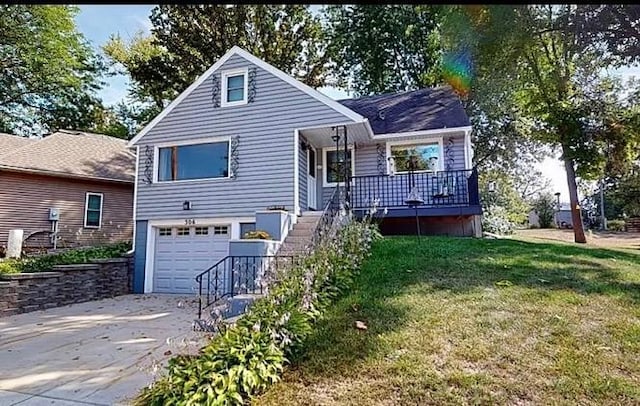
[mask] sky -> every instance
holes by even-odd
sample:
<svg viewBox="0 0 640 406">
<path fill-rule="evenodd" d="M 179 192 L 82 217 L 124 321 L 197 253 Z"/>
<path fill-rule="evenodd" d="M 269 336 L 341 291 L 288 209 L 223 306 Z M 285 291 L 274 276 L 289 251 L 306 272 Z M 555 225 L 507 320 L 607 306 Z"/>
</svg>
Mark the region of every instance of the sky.
<svg viewBox="0 0 640 406">
<path fill-rule="evenodd" d="M 149 16 L 154 5 L 79 5 L 80 11 L 76 18 L 78 28 L 98 51 L 108 41 L 111 35 L 118 34 L 126 41 L 130 40 L 136 32 L 141 31 L 148 34 L 151 27 Z M 568 188 L 563 164 L 557 159 L 546 158 L 539 166 L 544 176 L 551 179 L 553 192 L 561 192 L 561 201 L 568 202 Z M 99 95 L 105 104 L 112 105 L 124 99 L 127 95 L 128 80 L 126 76 L 116 75 L 107 79 L 107 84 L 101 91 Z M 348 98 L 349 94 L 339 89 L 331 88 L 320 88 L 319 91 L 334 99 Z M 614 71 L 624 77 L 635 76 L 640 77 L 640 67 L 631 67 Z"/>
</svg>

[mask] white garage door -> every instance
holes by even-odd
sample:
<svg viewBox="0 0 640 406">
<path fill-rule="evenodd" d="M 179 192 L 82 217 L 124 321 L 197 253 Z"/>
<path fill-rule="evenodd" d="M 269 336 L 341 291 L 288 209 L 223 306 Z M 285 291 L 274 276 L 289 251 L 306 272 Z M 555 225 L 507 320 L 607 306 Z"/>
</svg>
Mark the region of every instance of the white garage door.
<svg viewBox="0 0 640 406">
<path fill-rule="evenodd" d="M 195 281 L 195 276 L 208 268 L 226 256 L 228 252 L 228 243 L 230 235 L 230 225 L 213 225 L 212 226 L 182 227 L 160 227 L 156 229 L 155 265 L 154 270 L 154 292 L 163 293 L 175 293 L 190 294 L 197 293 L 198 286 Z"/>
</svg>

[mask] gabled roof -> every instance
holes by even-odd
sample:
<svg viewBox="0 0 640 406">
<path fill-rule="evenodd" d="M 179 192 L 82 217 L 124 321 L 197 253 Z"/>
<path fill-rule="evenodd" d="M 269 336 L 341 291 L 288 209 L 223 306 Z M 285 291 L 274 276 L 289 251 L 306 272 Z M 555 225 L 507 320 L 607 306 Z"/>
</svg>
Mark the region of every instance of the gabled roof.
<svg viewBox="0 0 640 406">
<path fill-rule="evenodd" d="M 447 128 L 469 127 L 471 125 L 469 119 L 464 110 L 460 100 L 451 87 L 447 86 L 434 87 L 400 93 L 393 93 L 350 99 L 339 100 L 338 102 L 367 118 L 375 134 L 406 133 Z"/>
<path fill-rule="evenodd" d="M 65 130 L 61 130 L 57 132 L 39 139 L 31 139 L 19 141 L 20 146 L 6 150 L 1 146 L 7 144 L 16 145 L 15 140 L 8 137 L 19 138 L 13 135 L 3 134 L 0 137 L 0 169 L 42 173 L 58 176 L 65 176 L 133 183 L 135 176 L 135 155 L 128 150 L 126 140 L 99 134 Z"/>
<path fill-rule="evenodd" d="M 9 134 L 4 133 L 0 133 L 0 155 L 7 153 L 23 146 L 36 141 L 34 138 L 30 138 Z"/>
<path fill-rule="evenodd" d="M 364 117 L 325 95 L 303 83 L 295 79 L 289 75 L 237 46 L 234 46 L 174 100 L 129 142 L 129 146 L 133 146 L 146 134 L 165 117 L 190 94 L 226 62 L 232 55 L 237 55 L 247 60 L 251 63 L 268 72 L 305 93 L 321 102 L 355 122 L 363 122 L 367 120 Z"/>
</svg>

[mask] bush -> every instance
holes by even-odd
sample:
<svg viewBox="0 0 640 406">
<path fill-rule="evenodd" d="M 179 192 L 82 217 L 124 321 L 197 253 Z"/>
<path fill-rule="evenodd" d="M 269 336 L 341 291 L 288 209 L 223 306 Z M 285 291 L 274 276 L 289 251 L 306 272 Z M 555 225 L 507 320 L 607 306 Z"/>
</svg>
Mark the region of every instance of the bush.
<svg viewBox="0 0 640 406">
<path fill-rule="evenodd" d="M 554 214 L 556 205 L 554 196 L 549 193 L 539 195 L 534 201 L 532 205 L 539 218 L 540 228 L 551 228 L 554 223 Z"/>
<path fill-rule="evenodd" d="M 625 231 L 626 229 L 626 224 L 625 220 L 611 220 L 607 222 L 607 228 L 612 231 Z"/>
<path fill-rule="evenodd" d="M 515 224 L 510 221 L 509 222 L 507 210 L 501 206 L 490 206 L 484 210 L 482 218 L 482 225 L 483 231 L 496 234 L 503 235 L 512 234 L 515 227 Z"/>
<path fill-rule="evenodd" d="M 150 387 L 142 390 L 135 403 L 139 405 L 243 404 L 275 382 L 279 380 L 288 356 L 302 345 L 305 339 L 312 331 L 314 322 L 319 319 L 327 307 L 353 283 L 355 274 L 364 258 L 368 255 L 371 242 L 377 235 L 369 222 L 352 222 L 341 229 L 334 240 L 324 242 L 308 257 L 298 264 L 275 275 L 266 275 L 261 282 L 266 289 L 266 297 L 256 302 L 251 308 L 236 324 L 214 338 L 195 356 L 178 356 L 170 360 L 167 373 Z"/>
<path fill-rule="evenodd" d="M 127 242 L 107 245 L 96 247 L 72 249 L 59 253 L 30 257 L 24 257 L 20 259 L 10 259 L 0 262 L 0 274 L 7 273 L 25 273 L 40 272 L 50 270 L 53 265 L 61 265 L 85 263 L 92 259 L 112 258 L 121 256 L 131 249 L 131 244 Z"/>
<path fill-rule="evenodd" d="M 271 240 L 272 238 L 269 233 L 263 230 L 257 230 L 253 231 L 249 231 L 244 234 L 243 238 L 246 239 L 256 239 Z"/>
</svg>

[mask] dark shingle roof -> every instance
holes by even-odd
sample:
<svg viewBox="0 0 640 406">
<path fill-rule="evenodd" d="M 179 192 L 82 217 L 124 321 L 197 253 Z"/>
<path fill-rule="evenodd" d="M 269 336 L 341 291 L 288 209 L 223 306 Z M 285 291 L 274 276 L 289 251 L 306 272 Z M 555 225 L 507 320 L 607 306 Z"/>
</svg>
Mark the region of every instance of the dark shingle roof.
<svg viewBox="0 0 640 406">
<path fill-rule="evenodd" d="M 386 94 L 364 97 L 356 99 L 346 99 L 337 101 L 368 119 L 375 134 L 408 132 L 446 128 L 469 126 L 470 122 L 463 108 L 459 98 L 449 86 L 441 86 L 434 88 L 428 88 L 400 93 Z"/>
</svg>

